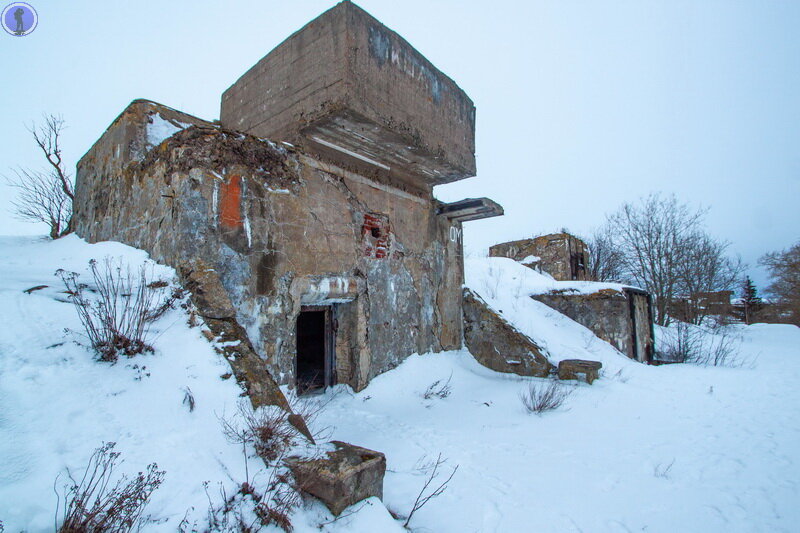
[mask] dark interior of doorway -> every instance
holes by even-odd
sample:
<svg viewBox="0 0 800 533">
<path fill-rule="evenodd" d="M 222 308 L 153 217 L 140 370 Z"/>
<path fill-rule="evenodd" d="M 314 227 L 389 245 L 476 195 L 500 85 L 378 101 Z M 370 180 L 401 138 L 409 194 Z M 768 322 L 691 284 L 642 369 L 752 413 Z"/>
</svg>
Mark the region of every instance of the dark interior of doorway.
<svg viewBox="0 0 800 533">
<path fill-rule="evenodd" d="M 324 389 L 326 382 L 326 312 L 322 310 L 314 310 L 312 311 L 303 311 L 298 315 L 297 324 L 297 352 L 296 385 L 298 394 L 304 394 L 315 390 Z"/>
</svg>

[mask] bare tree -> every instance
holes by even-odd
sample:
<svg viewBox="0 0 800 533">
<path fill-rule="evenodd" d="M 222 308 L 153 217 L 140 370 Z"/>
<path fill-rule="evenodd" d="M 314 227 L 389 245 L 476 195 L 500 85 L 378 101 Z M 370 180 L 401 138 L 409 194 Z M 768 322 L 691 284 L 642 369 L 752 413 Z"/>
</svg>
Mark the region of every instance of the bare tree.
<svg viewBox="0 0 800 533">
<path fill-rule="evenodd" d="M 741 271 L 741 263 L 726 256 L 728 243 L 714 239 L 705 232 L 703 222 L 707 209 L 693 208 L 687 204 L 679 202 L 674 195 L 666 196 L 652 194 L 634 203 L 626 203 L 616 212 L 608 216 L 600 233 L 607 240 L 603 243 L 613 251 L 605 253 L 618 261 L 620 280 L 644 288 L 654 296 L 655 322 L 660 325 L 669 325 L 670 319 L 669 311 L 671 302 L 679 295 L 691 296 L 701 292 L 711 292 L 728 289 L 734 284 Z"/>
<path fill-rule="evenodd" d="M 14 175 L 6 178 L 7 184 L 18 191 L 16 199 L 12 202 L 16 215 L 23 220 L 34 222 L 42 222 L 50 226 L 49 236 L 55 239 L 71 232 L 72 205 L 74 198 L 74 190 L 71 177 L 65 170 L 60 143 L 64 122 L 62 118 L 54 115 L 45 115 L 43 125 L 32 125 L 29 130 L 45 158 L 50 168 L 45 171 L 33 170 L 21 168 L 14 170 Z"/>
<path fill-rule="evenodd" d="M 771 277 L 771 283 L 765 290 L 782 310 L 784 315 L 782 318 L 789 322 L 800 326 L 800 240 L 792 246 L 786 250 L 765 254 L 758 262 L 767 268 Z"/>
<path fill-rule="evenodd" d="M 728 290 L 735 286 L 742 273 L 743 267 L 741 259 L 728 257 L 726 253 L 730 243 L 712 238 L 702 230 L 698 230 L 687 236 L 682 248 L 682 259 L 678 265 L 678 293 L 686 297 L 688 313 L 686 317 L 691 323 L 700 324 L 712 309 L 702 294 Z"/>
<path fill-rule="evenodd" d="M 586 241 L 589 251 L 589 267 L 590 279 L 597 281 L 618 281 L 622 278 L 621 267 L 622 258 L 617 248 L 614 247 L 612 237 L 609 233 L 607 228 L 602 228 L 595 231 Z"/>
<path fill-rule="evenodd" d="M 612 245 L 619 254 L 623 281 L 642 287 L 653 295 L 655 302 L 655 321 L 660 325 L 669 325 L 668 304 L 677 292 L 679 280 L 679 266 L 687 237 L 697 231 L 705 211 L 690 209 L 687 205 L 679 203 L 675 196 L 663 197 L 659 194 L 652 194 L 635 203 L 626 203 L 616 212 L 607 217 L 605 231 L 613 238 Z"/>
</svg>

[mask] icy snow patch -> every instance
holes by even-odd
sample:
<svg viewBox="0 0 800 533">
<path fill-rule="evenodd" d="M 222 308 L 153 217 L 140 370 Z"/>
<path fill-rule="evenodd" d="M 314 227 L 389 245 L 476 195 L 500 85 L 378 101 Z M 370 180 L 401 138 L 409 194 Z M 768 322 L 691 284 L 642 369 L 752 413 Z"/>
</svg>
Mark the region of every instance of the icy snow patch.
<svg viewBox="0 0 800 533">
<path fill-rule="evenodd" d="M 156 146 L 176 133 L 191 126 L 191 124 L 181 122 L 174 120 L 169 120 L 162 117 L 159 112 L 151 115 L 152 123 L 148 123 L 146 127 L 146 138 L 149 149 Z"/>
</svg>

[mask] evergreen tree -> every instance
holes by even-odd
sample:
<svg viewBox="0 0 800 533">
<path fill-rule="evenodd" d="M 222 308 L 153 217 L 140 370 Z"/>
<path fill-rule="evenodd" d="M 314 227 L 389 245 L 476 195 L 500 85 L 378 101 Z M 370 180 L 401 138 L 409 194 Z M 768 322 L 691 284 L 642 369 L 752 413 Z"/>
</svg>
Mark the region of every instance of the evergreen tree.
<svg viewBox="0 0 800 533">
<path fill-rule="evenodd" d="M 762 307 L 762 300 L 758 295 L 756 287 L 750 278 L 746 275 L 742 289 L 742 304 L 745 324 L 749 324 L 753 322 L 754 318 Z"/>
</svg>

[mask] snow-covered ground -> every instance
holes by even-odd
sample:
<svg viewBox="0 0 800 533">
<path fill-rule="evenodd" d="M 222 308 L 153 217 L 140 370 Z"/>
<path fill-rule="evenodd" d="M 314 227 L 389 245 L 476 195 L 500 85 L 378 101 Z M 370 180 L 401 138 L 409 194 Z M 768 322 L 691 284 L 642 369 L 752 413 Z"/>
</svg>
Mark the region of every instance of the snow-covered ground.
<svg viewBox="0 0 800 533">
<path fill-rule="evenodd" d="M 341 386 L 321 418 L 334 429 L 332 437 L 384 451 L 388 462 L 384 501 L 389 508 L 399 514 L 407 513 L 425 478 L 417 466 L 442 454 L 451 466 L 460 465 L 446 492 L 418 512 L 411 524 L 421 531 L 451 532 L 606 531 L 684 532 L 797 531 L 800 509 L 800 328 L 786 325 L 755 325 L 741 328 L 741 355 L 757 360 L 754 367 L 727 368 L 674 365 L 651 367 L 631 362 L 619 365 L 621 375 L 607 374 L 591 386 L 579 384 L 562 409 L 539 416 L 525 413 L 518 396 L 530 380 L 499 374 L 482 367 L 465 351 L 411 357 L 396 369 L 376 378 L 366 390 L 354 395 Z M 422 396 L 432 381 L 449 379 L 452 393 L 444 399 L 423 400 Z"/>
<path fill-rule="evenodd" d="M 388 468 L 384 489 L 384 504 L 397 515 L 406 515 L 425 480 L 424 466 L 441 454 L 446 459 L 443 475 L 460 466 L 445 492 L 416 513 L 410 525 L 414 530 L 434 532 L 623 531 L 796 531 L 800 516 L 800 328 L 782 325 L 735 326 L 741 357 L 751 363 L 736 369 L 679 365 L 651 367 L 631 362 L 579 325 L 526 296 L 522 271 L 513 268 L 487 287 L 478 286 L 487 280 L 468 265 L 467 282 L 517 327 L 545 346 L 554 359 L 574 357 L 603 360 L 605 375 L 593 385 L 566 385 L 575 389 L 561 409 L 538 416 L 525 413 L 518 395 L 535 379 L 499 374 L 482 367 L 465 351 L 413 356 L 394 370 L 378 377 L 360 394 L 340 385 L 309 401 L 329 401 L 315 425 L 329 428 L 330 437 L 379 450 L 387 454 Z M 74 342 L 80 323 L 53 273 L 58 268 L 85 272 L 89 258 L 124 257 L 134 265 L 145 260 L 145 253 L 115 243 L 87 244 L 73 236 L 52 243 L 23 238 L 0 238 L 0 516 L 7 532 L 52 530 L 55 510 L 54 479 L 67 468 L 79 469 L 102 441 L 115 441 L 125 461 L 120 470 L 134 473 L 154 461 L 168 473 L 145 511 L 161 522 L 149 524 L 145 530 L 174 531 L 182 518 L 201 519 L 209 508 L 202 482 L 224 483 L 229 491 L 245 477 L 241 449 L 223 438 L 218 417 L 235 411 L 240 392 L 233 380 L 220 379 L 229 369 L 179 308 L 166 314 L 154 326 L 154 352 L 112 365 L 95 362 L 90 351 Z M 336 522 L 319 503 L 307 503 L 292 517 L 297 531 L 389 532 L 403 530 L 378 500 L 355 505 Z M 445 398 L 422 398 L 427 388 L 438 379 L 452 389 Z M 197 402 L 193 413 L 182 402 L 189 387 Z M 42 283 L 50 287 L 27 294 L 22 291 Z"/>
</svg>

